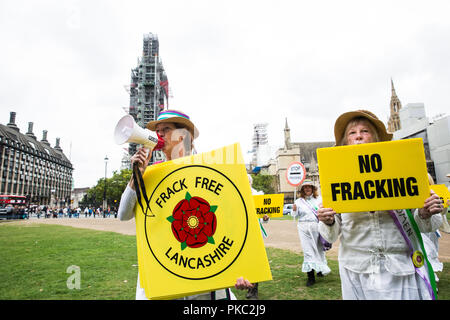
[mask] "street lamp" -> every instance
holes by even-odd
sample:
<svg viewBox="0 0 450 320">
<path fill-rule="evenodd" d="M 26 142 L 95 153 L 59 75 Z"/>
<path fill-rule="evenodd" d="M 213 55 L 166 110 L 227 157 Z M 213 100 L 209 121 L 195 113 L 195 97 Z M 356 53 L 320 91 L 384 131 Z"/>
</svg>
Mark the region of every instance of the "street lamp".
<svg viewBox="0 0 450 320">
<path fill-rule="evenodd" d="M 107 164 L 108 160 L 109 160 L 107 156 L 105 156 L 105 175 L 104 186 L 103 203 L 103 210 L 106 210 L 107 206 L 106 194 L 106 190 L 107 186 L 106 185 L 107 169 Z"/>
</svg>

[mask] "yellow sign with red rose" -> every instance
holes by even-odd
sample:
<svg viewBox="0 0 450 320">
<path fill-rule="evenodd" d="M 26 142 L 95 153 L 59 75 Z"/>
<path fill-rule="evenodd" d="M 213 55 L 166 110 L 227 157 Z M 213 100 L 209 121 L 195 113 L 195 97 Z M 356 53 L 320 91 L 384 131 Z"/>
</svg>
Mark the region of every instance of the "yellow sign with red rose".
<svg viewBox="0 0 450 320">
<path fill-rule="evenodd" d="M 139 206 L 136 206 L 136 224 L 140 283 L 149 299 L 169 299 L 232 287 L 240 276 L 252 282 L 259 282 L 271 280 L 271 273 L 254 206 L 253 199 L 239 144 L 235 144 L 213 151 L 151 166 L 145 172 L 143 176 L 149 202 L 149 209 L 145 215 Z"/>
</svg>

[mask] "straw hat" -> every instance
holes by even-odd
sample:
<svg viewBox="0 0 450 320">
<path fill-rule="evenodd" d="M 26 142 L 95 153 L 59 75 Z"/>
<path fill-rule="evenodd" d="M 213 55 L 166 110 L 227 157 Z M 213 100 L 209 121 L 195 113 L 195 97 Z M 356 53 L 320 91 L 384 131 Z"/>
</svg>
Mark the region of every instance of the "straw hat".
<svg viewBox="0 0 450 320">
<path fill-rule="evenodd" d="M 339 116 L 335 123 L 334 130 L 336 146 L 340 146 L 343 137 L 345 133 L 345 130 L 349 122 L 354 118 L 361 117 L 365 118 L 373 124 L 377 131 L 380 141 L 388 141 L 392 140 L 393 134 L 388 132 L 383 122 L 378 119 L 372 112 L 365 110 L 359 110 L 347 112 Z"/>
<path fill-rule="evenodd" d="M 300 187 L 300 191 L 304 186 L 312 186 L 313 189 L 317 189 L 317 188 L 313 182 L 312 180 L 306 179 L 305 179 L 301 185 Z"/>
<path fill-rule="evenodd" d="M 190 120 L 189 116 L 179 111 L 175 110 L 165 110 L 160 113 L 157 120 L 149 122 L 146 127 L 152 131 L 156 131 L 156 126 L 160 123 L 168 122 L 180 124 L 181 125 L 190 131 L 194 139 L 198 137 L 199 133 L 198 129 L 194 125 L 192 121 Z"/>
</svg>

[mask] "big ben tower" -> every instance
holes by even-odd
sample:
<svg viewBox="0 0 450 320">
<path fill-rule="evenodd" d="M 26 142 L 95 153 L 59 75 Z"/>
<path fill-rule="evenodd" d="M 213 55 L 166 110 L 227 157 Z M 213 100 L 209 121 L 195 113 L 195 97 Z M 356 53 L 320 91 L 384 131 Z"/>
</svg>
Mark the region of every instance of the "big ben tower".
<svg viewBox="0 0 450 320">
<path fill-rule="evenodd" d="M 388 131 L 391 132 L 391 133 L 401 129 L 400 121 L 399 112 L 402 106 L 400 101 L 396 94 L 393 82 L 391 77 L 391 89 L 392 95 L 391 93 L 390 110 L 390 116 L 388 122 Z"/>
</svg>

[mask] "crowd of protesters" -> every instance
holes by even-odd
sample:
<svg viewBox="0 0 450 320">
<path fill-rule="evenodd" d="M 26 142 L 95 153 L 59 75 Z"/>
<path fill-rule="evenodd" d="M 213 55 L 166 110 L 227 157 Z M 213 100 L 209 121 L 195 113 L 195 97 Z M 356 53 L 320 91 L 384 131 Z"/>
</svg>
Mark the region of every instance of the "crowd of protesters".
<svg viewBox="0 0 450 320">
<path fill-rule="evenodd" d="M 85 218 L 91 217 L 96 218 L 108 218 L 112 217 L 117 218 L 117 209 L 114 207 L 109 207 L 104 210 L 103 208 L 94 206 L 86 207 L 81 207 L 71 208 L 70 206 L 64 207 L 55 207 L 44 205 L 33 205 L 29 206 L 7 205 L 4 209 L 4 216 L 8 219 L 29 219 L 30 217 L 43 218 L 80 218 L 83 214 Z"/>
</svg>

